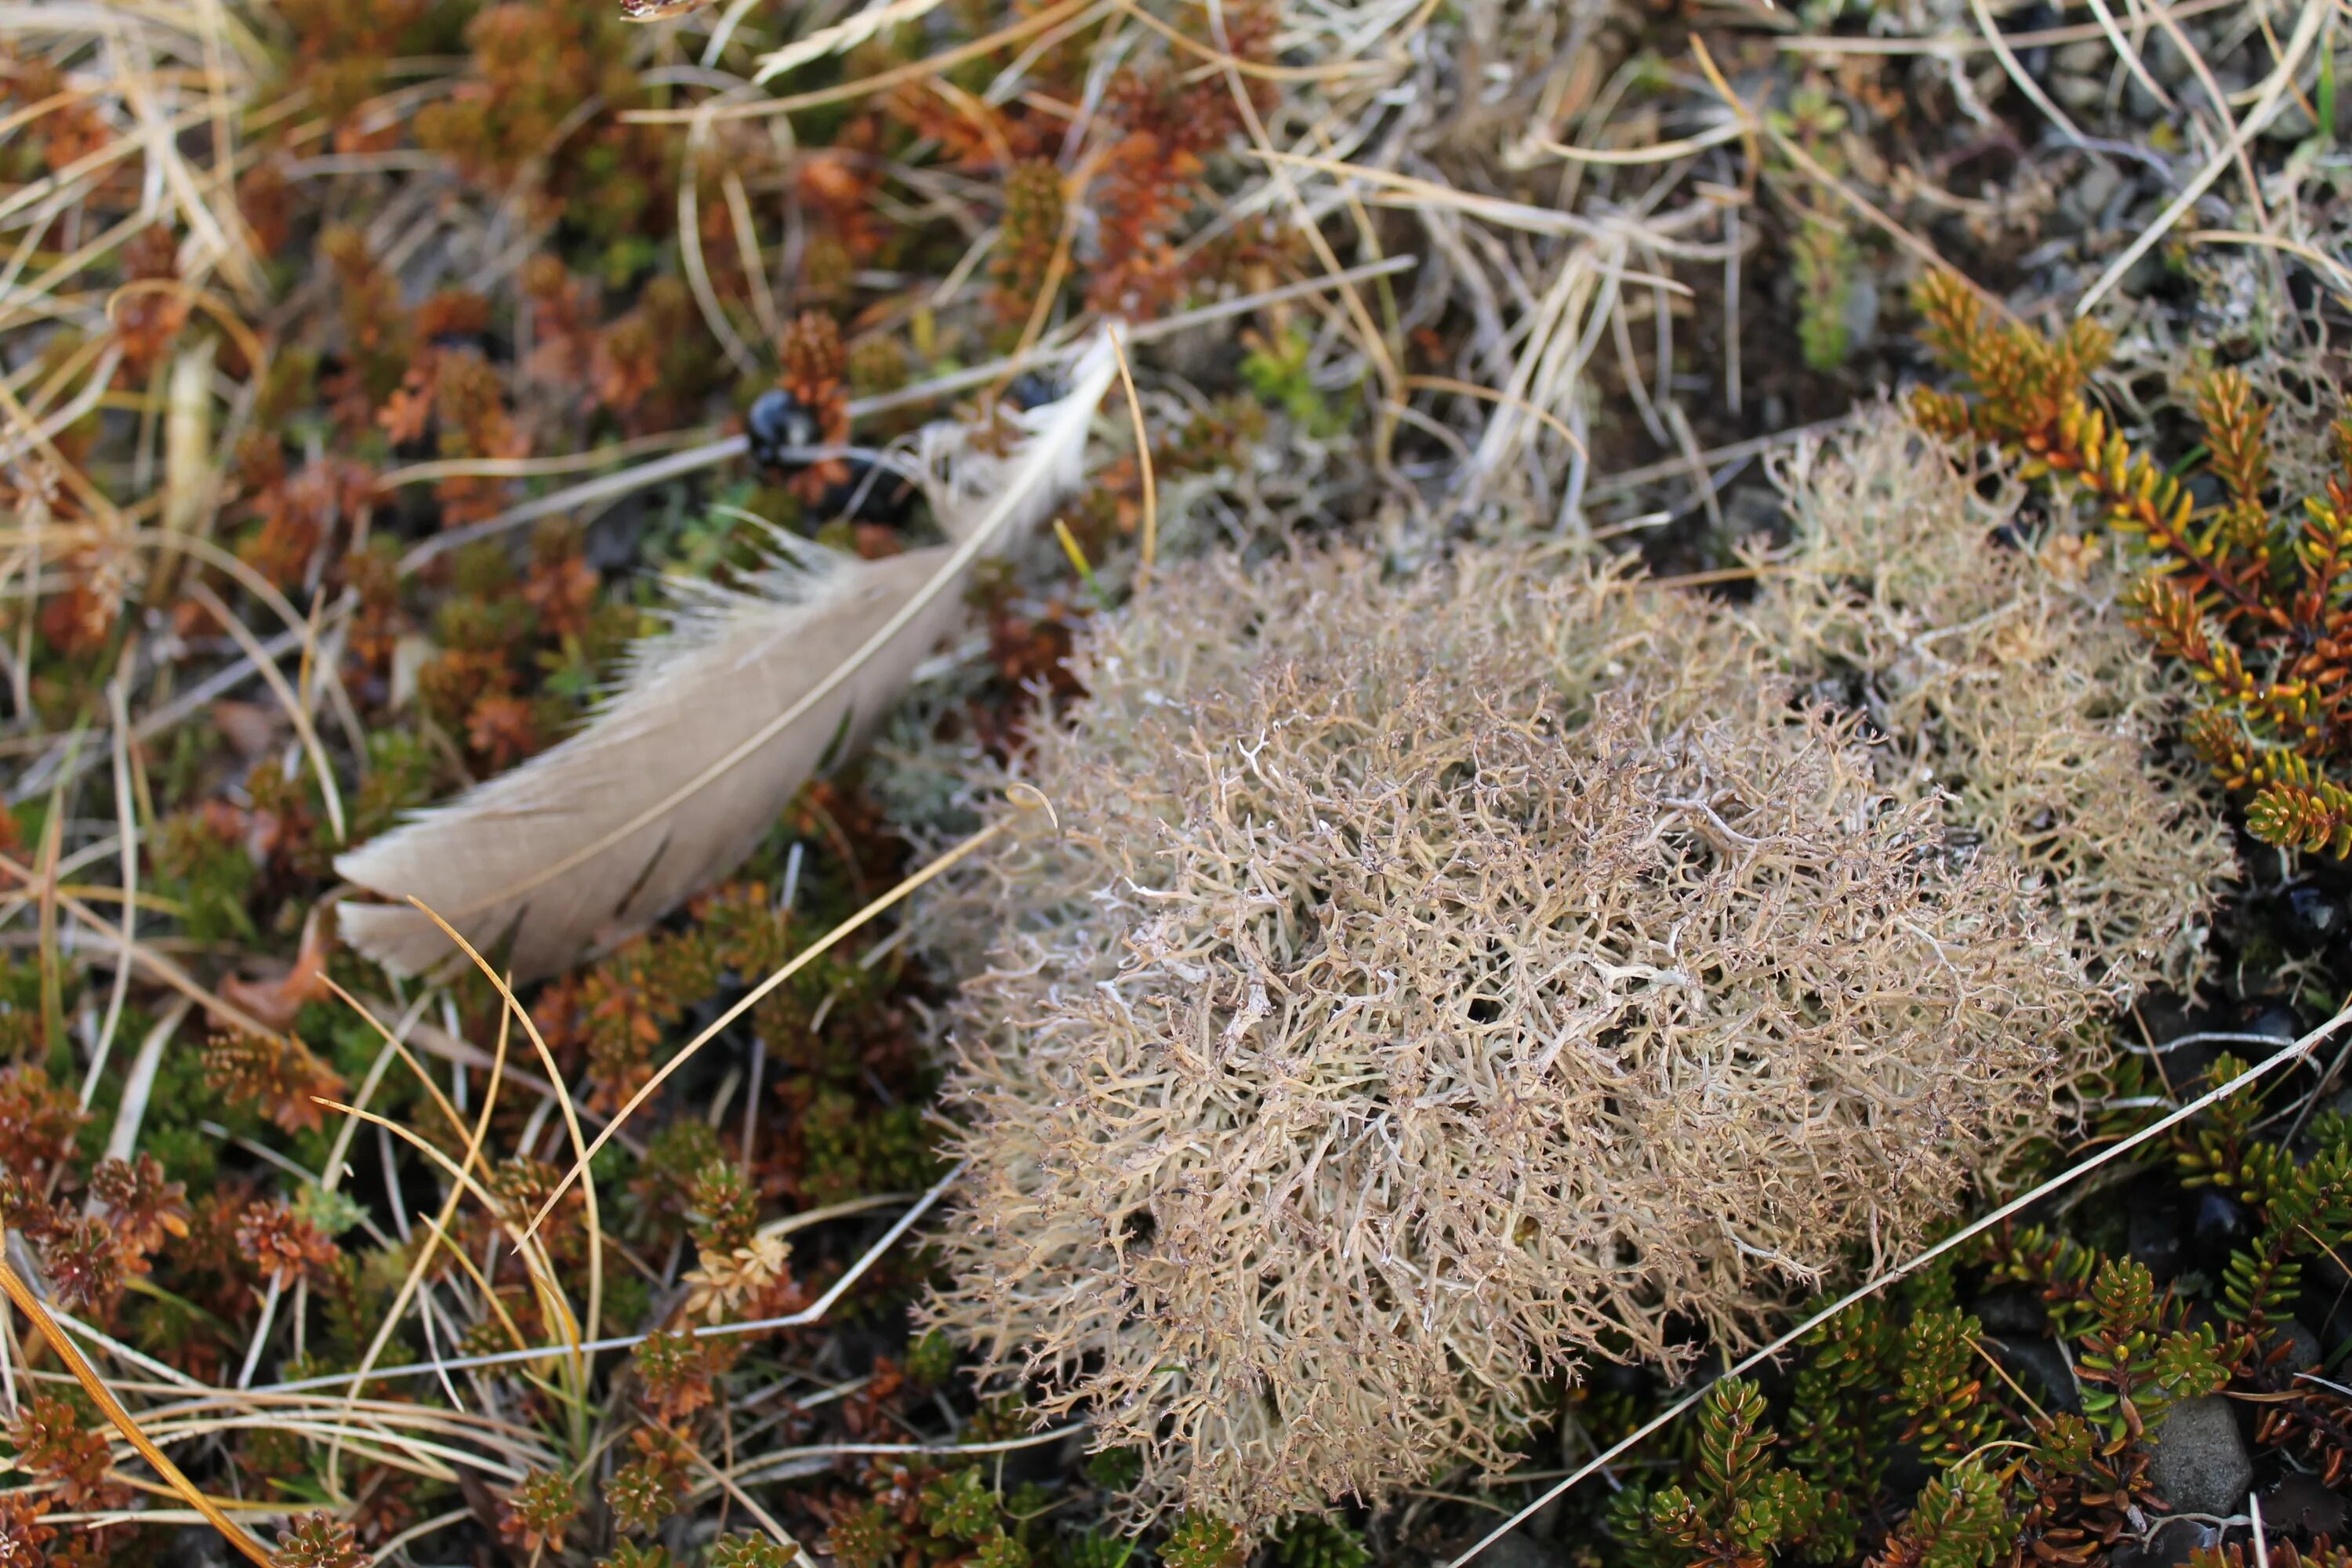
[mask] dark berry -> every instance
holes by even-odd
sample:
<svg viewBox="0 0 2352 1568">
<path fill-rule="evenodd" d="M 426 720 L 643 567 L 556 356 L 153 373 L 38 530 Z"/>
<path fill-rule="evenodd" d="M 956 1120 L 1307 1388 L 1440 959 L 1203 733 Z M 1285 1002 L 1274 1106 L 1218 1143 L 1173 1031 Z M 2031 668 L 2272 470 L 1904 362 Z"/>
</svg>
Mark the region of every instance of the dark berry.
<svg viewBox="0 0 2352 1568">
<path fill-rule="evenodd" d="M 1056 400 L 1064 395 L 1059 380 L 1049 372 L 1024 371 L 1013 378 L 1005 386 L 1004 398 L 1016 408 L 1025 412 Z"/>
<path fill-rule="evenodd" d="M 820 521 L 844 517 L 897 527 L 907 520 L 915 498 L 915 486 L 903 476 L 855 456 L 842 459 L 846 477 L 829 486 L 809 505 L 809 516 Z M 793 454 L 822 445 L 822 437 L 816 420 L 805 405 L 790 392 L 777 387 L 760 394 L 746 415 L 747 448 L 753 460 L 768 469 L 789 473 L 803 470 L 809 465 Z"/>
<path fill-rule="evenodd" d="M 818 445 L 819 433 L 815 419 L 801 401 L 783 389 L 770 389 L 757 398 L 747 414 L 747 434 L 751 456 L 765 468 L 781 468 L 791 465 L 787 451 Z"/>
<path fill-rule="evenodd" d="M 916 492 L 915 485 L 904 476 L 888 468 L 878 468 L 860 458 L 846 458 L 847 478 L 827 488 L 813 510 L 813 515 L 827 519 L 842 517 L 895 527 L 902 525 L 909 515 Z"/>
</svg>

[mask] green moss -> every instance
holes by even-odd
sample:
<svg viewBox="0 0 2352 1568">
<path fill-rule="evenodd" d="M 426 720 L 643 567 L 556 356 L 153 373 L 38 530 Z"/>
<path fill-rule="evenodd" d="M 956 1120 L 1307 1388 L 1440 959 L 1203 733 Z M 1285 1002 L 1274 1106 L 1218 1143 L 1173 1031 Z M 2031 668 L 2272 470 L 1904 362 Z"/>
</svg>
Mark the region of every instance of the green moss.
<svg viewBox="0 0 2352 1568">
<path fill-rule="evenodd" d="M 1136 1557 L 1137 1542 L 1132 1539 L 1099 1531 L 1086 1531 L 1063 1535 L 1058 1542 L 1055 1560 L 1058 1568 L 1125 1568 Z"/>
<path fill-rule="evenodd" d="M 1142 1478 L 1143 1458 L 1137 1449 L 1127 1447 L 1111 1447 L 1088 1454 L 1084 1464 L 1084 1476 L 1091 1485 L 1108 1491 L 1125 1491 L 1133 1488 Z"/>
<path fill-rule="evenodd" d="M 1370 1553 L 1361 1535 L 1339 1521 L 1328 1517 L 1312 1516 L 1292 1520 L 1277 1532 L 1273 1542 L 1272 1558 L 1278 1568 L 1367 1568 Z"/>
<path fill-rule="evenodd" d="M 1158 1552 L 1164 1568 L 1239 1568 L 1247 1559 L 1249 1543 L 1232 1524 L 1208 1516 L 1189 1512 L 1181 1516 Z"/>
<path fill-rule="evenodd" d="M 189 938 L 200 942 L 258 942 L 259 936 L 249 909 L 259 871 L 245 847 L 215 815 L 191 809 L 164 817 L 150 841 L 154 870 L 154 891 L 180 906 L 182 925 Z"/>
<path fill-rule="evenodd" d="M 803 1194 L 814 1205 L 839 1202 L 864 1193 L 925 1188 L 937 1179 L 942 1167 L 936 1152 L 937 1132 L 925 1104 L 912 1102 L 873 1109 L 863 1097 L 838 1089 L 819 1089 L 808 1102 L 800 1131 L 807 1153 Z"/>
<path fill-rule="evenodd" d="M 958 1355 L 954 1342 L 943 1332 L 935 1329 L 923 1334 L 909 1345 L 905 1361 L 905 1371 L 908 1380 L 920 1387 L 934 1388 L 946 1384 L 955 1370 Z"/>
<path fill-rule="evenodd" d="M 373 731 L 368 737 L 368 768 L 349 801 L 351 838 L 358 843 L 387 830 L 404 813 L 428 804 L 446 787 L 448 769 L 445 757 L 422 736 L 405 729 L 389 728 Z"/>
</svg>

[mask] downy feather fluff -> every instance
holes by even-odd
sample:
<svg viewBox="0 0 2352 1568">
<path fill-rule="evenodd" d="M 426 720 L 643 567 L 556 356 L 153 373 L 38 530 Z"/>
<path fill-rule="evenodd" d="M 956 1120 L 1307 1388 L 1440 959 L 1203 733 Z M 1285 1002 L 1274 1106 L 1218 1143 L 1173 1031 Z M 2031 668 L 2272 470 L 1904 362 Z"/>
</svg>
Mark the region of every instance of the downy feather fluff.
<svg viewBox="0 0 2352 1568">
<path fill-rule="evenodd" d="M 1116 373 L 1108 339 L 1095 342 L 1073 367 L 1067 395 L 1019 416 L 1028 434 L 1004 458 L 962 450 L 942 476 L 934 443 L 935 506 L 950 542 L 872 562 L 793 541 L 747 592 L 682 584 L 668 629 L 635 649 L 614 692 L 581 732 L 522 765 L 338 858 L 336 869 L 352 883 L 394 898 L 416 897 L 485 952 L 512 932 L 511 966 L 520 979 L 558 973 L 589 946 L 649 924 L 740 863 L 817 768 L 854 746 L 902 694 L 919 666 L 960 624 L 972 564 L 1008 534 L 1034 528 L 1081 479 L 1088 420 Z M 415 973 L 455 950 L 431 921 L 409 906 L 344 903 L 340 926 L 351 944 L 397 973 Z"/>
</svg>

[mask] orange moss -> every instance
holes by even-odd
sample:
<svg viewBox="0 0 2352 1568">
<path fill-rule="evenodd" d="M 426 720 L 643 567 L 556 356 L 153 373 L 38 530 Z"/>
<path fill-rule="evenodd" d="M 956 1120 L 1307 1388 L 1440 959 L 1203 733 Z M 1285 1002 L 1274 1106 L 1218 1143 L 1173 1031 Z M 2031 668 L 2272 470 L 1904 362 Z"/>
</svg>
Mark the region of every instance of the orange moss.
<svg viewBox="0 0 2352 1568">
<path fill-rule="evenodd" d="M 123 352 L 117 384 L 142 388 L 187 321 L 190 308 L 186 297 L 175 290 L 142 289 L 121 298 L 113 310 L 116 338 Z M 126 283 L 177 282 L 177 242 L 169 225 L 160 221 L 139 232 L 124 247 L 122 268 Z"/>
<path fill-rule="evenodd" d="M 1140 320 L 1165 310 L 1181 299 L 1188 279 L 1173 245 L 1173 232 L 1195 203 L 1206 157 L 1244 127 L 1243 115 L 1223 72 L 1191 79 L 1168 62 L 1148 71 L 1122 70 L 1107 94 L 1102 115 L 1121 132 L 1107 151 L 1090 196 L 1099 222 L 1098 247 L 1087 296 L 1095 308 Z M 1256 3 L 1234 6 L 1226 13 L 1227 48 L 1236 58 L 1260 64 L 1269 56 L 1276 18 L 1271 5 Z M 1275 100 L 1274 84 L 1252 76 L 1244 79 L 1252 104 L 1262 114 Z"/>
</svg>

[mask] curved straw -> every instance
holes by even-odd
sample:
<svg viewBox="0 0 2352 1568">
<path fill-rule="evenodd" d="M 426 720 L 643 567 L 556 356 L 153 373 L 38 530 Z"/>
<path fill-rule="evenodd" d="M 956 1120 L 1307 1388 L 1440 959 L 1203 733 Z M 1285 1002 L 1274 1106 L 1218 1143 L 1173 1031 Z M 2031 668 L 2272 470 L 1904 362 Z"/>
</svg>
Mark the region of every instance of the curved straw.
<svg viewBox="0 0 2352 1568">
<path fill-rule="evenodd" d="M 2281 1067 L 2309 1056 L 2323 1041 L 2352 1018 L 2350 1005 L 2308 1034 L 2134 1133 L 2120 1140 L 1984 1215 L 1893 1268 L 1878 1275 L 1704 1383 L 1537 1497 L 1444 1566 L 1465 1568 L 1490 1546 L 1552 1501 L 1610 1464 L 1700 1402 L 1719 1381 L 1743 1375 L 1796 1344 L 1804 1335 L 1895 1280 L 1958 1247 L 2085 1174 L 2158 1137 Z"/>
<path fill-rule="evenodd" d="M 272 1554 L 257 1538 L 229 1517 L 215 1501 L 192 1482 L 146 1435 L 25 1280 L 0 1257 L 0 1290 L 33 1322 L 89 1396 L 139 1454 L 178 1493 L 241 1552 L 262 1568 L 272 1568 Z"/>
</svg>

